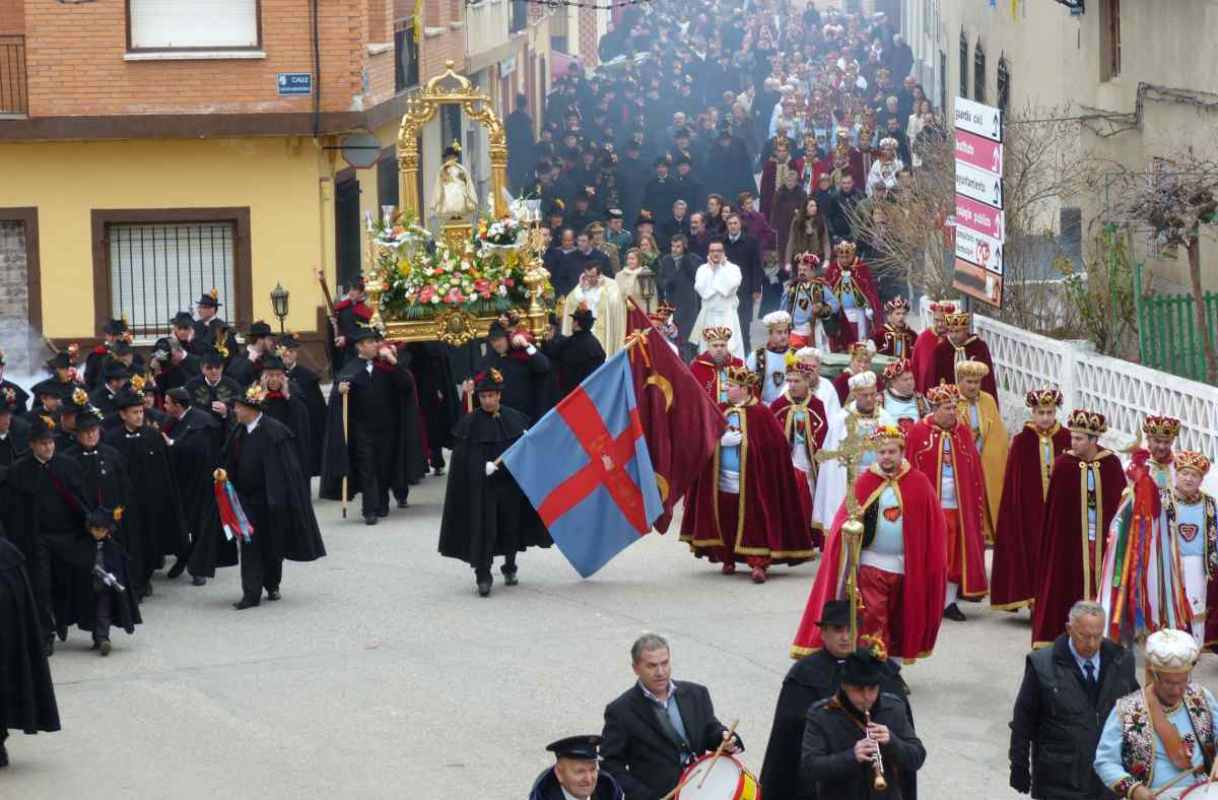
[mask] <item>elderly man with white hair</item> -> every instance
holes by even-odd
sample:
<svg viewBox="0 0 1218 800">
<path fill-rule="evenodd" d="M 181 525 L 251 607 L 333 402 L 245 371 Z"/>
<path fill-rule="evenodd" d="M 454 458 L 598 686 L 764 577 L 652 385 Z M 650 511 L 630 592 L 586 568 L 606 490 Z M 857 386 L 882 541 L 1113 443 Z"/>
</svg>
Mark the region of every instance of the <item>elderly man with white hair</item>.
<svg viewBox="0 0 1218 800">
<path fill-rule="evenodd" d="M 899 145 L 896 139 L 892 137 L 883 137 L 879 143 L 879 158 L 873 162 L 867 177 L 865 190 L 868 197 L 873 195 L 879 186 L 889 190 L 895 190 L 897 183 L 897 174 L 906 167 L 904 163 L 897 155 Z"/>
<path fill-rule="evenodd" d="M 1102 782 L 1118 797 L 1133 800 L 1150 800 L 1157 797 L 1180 797 L 1189 787 L 1206 781 L 1212 770 L 1216 745 L 1215 724 L 1216 701 L 1210 691 L 1192 682 L 1192 671 L 1200 653 L 1199 645 L 1188 632 L 1164 628 L 1146 639 L 1146 666 L 1151 686 L 1120 698 L 1106 719 L 1094 757 L 1094 770 Z M 1206 798 L 1214 795 L 1194 792 L 1187 797 Z"/>
<path fill-rule="evenodd" d="M 868 437 L 882 426 L 896 426 L 896 422 L 880 405 L 876 374 L 868 370 L 854 376 L 849 380 L 850 400 L 842 411 L 830 417 L 830 425 L 824 446 L 826 451 L 836 451 L 849 433 L 849 420 L 854 420 L 857 436 Z M 845 467 L 836 458 L 822 463 L 818 478 L 813 506 L 813 525 L 828 530 L 837 511 L 846 495 L 848 483 Z M 875 460 L 875 452 L 867 451 L 857 466 L 860 470 L 870 466 Z"/>
<path fill-rule="evenodd" d="M 842 408 L 836 390 L 830 381 L 819 376 L 824 354 L 820 349 L 813 347 L 800 347 L 795 354 L 796 361 L 812 366 L 812 371 L 807 374 L 811 391 L 823 404 L 826 414 L 826 420 L 831 421 L 841 414 Z"/>
</svg>

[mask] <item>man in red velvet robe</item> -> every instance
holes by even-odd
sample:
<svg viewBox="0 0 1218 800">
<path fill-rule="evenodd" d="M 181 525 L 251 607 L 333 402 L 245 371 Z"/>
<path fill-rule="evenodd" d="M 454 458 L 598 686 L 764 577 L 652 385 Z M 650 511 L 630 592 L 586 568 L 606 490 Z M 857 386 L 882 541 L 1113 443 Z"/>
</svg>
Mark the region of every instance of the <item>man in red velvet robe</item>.
<svg viewBox="0 0 1218 800">
<path fill-rule="evenodd" d="M 932 316 L 931 324 L 927 326 L 919 333 L 914 345 L 912 358 L 917 392 L 924 394 L 930 386 L 935 385 L 932 379 L 934 371 L 934 352 L 939 343 L 944 340 L 946 332 L 946 314 L 956 313 L 956 304 L 949 301 L 940 301 L 929 304 L 929 310 Z"/>
<path fill-rule="evenodd" d="M 848 352 L 851 358 L 850 363 L 832 379 L 831 383 L 837 392 L 841 405 L 845 406 L 850 396 L 849 380 L 856 375 L 872 371 L 872 364 L 875 352 L 875 343 L 869 339 L 852 343 L 849 347 Z M 877 380 L 877 391 L 882 391 L 883 387 L 879 385 Z"/>
<path fill-rule="evenodd" d="M 789 446 L 793 470 L 799 490 L 800 504 L 812 535 L 814 547 L 819 548 L 823 545 L 823 531 L 812 523 L 812 511 L 816 476 L 819 469 L 814 456 L 823 446 L 828 427 L 828 419 L 823 403 L 811 392 L 810 383 L 816 368 L 809 364 L 796 361 L 786 369 L 786 388 L 770 407 L 783 429 Z"/>
<path fill-rule="evenodd" d="M 1053 387 L 1028 391 L 1025 401 L 1033 417 L 1012 439 L 1008 455 L 994 543 L 991 583 L 991 605 L 995 608 L 1012 611 L 1032 604 L 1038 587 L 1036 580 L 1040 574 L 1040 552 L 1046 504 L 1053 465 L 1058 457 L 1070 447 L 1070 433 L 1058 423 L 1056 416 L 1063 399 L 1060 391 Z"/>
<path fill-rule="evenodd" d="M 698 356 L 690 365 L 690 370 L 712 399 L 722 408 L 727 407 L 727 369 L 734 367 L 743 367 L 744 363 L 741 359 L 732 355 L 729 348 L 732 331 L 730 327 L 705 327 L 702 335 L 708 346 L 707 351 Z"/>
<path fill-rule="evenodd" d="M 901 359 L 911 359 L 917 335 L 906 323 L 906 317 L 910 309 L 909 301 L 902 297 L 896 297 L 885 303 L 885 321 L 883 325 L 876 328 L 871 337 L 875 344 L 877 353 Z"/>
<path fill-rule="evenodd" d="M 877 284 L 867 264 L 857 256 L 855 242 L 843 239 L 834 248 L 835 258 L 826 270 L 825 279 L 836 295 L 848 321 L 854 326 L 854 340 L 870 339 L 872 329 L 884 326 L 884 310 L 880 300 Z"/>
<path fill-rule="evenodd" d="M 982 380 L 981 389 L 993 396 L 998 402 L 998 394 L 993 363 L 987 344 L 974 334 L 970 333 L 971 315 L 967 311 L 945 315 L 946 337 L 936 346 L 933 356 L 932 386 L 943 383 L 954 384 L 956 380 L 956 363 L 964 361 L 977 361 L 985 364 L 989 369 L 989 374 Z"/>
<path fill-rule="evenodd" d="M 943 615 L 954 621 L 966 621 L 957 604 L 957 597 L 980 598 L 989 592 L 984 560 L 985 544 L 981 515 L 984 498 L 984 482 L 974 439 L 967 425 L 959 423 L 957 411 L 959 391 L 955 385 L 946 384 L 930 388 L 927 397 L 932 412 L 912 427 L 908 438 L 906 456 L 913 466 L 925 474 L 933 486 L 945 519 L 948 567 Z"/>
<path fill-rule="evenodd" d="M 872 434 L 878 460 L 858 476 L 853 488 L 862 516 L 863 532 L 858 564 L 858 582 L 860 601 L 858 632 L 882 639 L 891 657 L 901 657 L 908 663 L 932 654 L 941 622 L 946 576 L 946 536 L 943 518 L 933 487 L 922 472 L 913 468 L 904 457 L 905 439 L 900 429 L 889 425 Z M 795 659 L 824 647 L 817 623 L 828 600 L 847 599 L 845 589 L 851 561 L 842 528 L 848 517 L 847 504 L 843 502 L 835 517 L 826 541 L 824 555 L 790 652 Z"/>
<path fill-rule="evenodd" d="M 774 562 L 797 564 L 814 556 L 810 527 L 799 502 L 799 492 L 791 466 L 790 452 L 783 430 L 772 412 L 753 396 L 757 376 L 742 365 L 728 368 L 727 379 L 728 406 L 724 411 L 728 426 L 706 467 L 687 495 L 680 537 L 698 557 L 707 556 L 712 563 L 722 563 L 723 574 L 734 574 L 738 562 L 749 564 L 754 583 L 764 583 L 767 569 Z"/>
<path fill-rule="evenodd" d="M 1098 439 L 1107 429 L 1105 417 L 1097 412 L 1077 408 L 1069 415 L 1068 424 L 1072 446 L 1055 461 L 1049 484 L 1039 562 L 1040 575 L 1033 616 L 1033 648 L 1048 646 L 1064 631 L 1069 608 L 1079 599 L 1097 600 L 1105 539 L 1127 484 L 1120 459 L 1113 452 L 1099 448 Z"/>
</svg>

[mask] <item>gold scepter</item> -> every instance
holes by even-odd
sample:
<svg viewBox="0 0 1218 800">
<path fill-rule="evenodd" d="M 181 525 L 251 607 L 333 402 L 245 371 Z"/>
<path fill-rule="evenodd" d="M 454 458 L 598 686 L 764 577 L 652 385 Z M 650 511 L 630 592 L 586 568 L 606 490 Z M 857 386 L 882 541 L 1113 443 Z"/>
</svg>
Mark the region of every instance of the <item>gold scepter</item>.
<svg viewBox="0 0 1218 800">
<path fill-rule="evenodd" d="M 344 447 L 348 448 L 347 455 L 347 468 L 342 478 L 341 495 L 341 500 L 342 504 L 341 513 L 343 519 L 347 519 L 348 489 L 349 475 L 351 467 L 350 461 L 348 424 L 349 392 L 342 393 L 342 408 L 344 443 Z"/>
<path fill-rule="evenodd" d="M 851 642 L 857 641 L 859 601 L 858 580 L 858 569 L 864 531 L 861 508 L 855 495 L 858 465 L 866 453 L 874 448 L 868 437 L 859 432 L 859 422 L 854 414 L 847 412 L 845 424 L 847 434 L 840 442 L 837 450 L 820 450 L 815 455 L 816 461 L 822 463 L 832 460 L 840 461 L 847 473 L 847 485 L 845 501 L 848 518 L 842 525 L 841 529 L 849 549 L 848 571 L 845 590 L 850 604 L 850 626 Z"/>
</svg>

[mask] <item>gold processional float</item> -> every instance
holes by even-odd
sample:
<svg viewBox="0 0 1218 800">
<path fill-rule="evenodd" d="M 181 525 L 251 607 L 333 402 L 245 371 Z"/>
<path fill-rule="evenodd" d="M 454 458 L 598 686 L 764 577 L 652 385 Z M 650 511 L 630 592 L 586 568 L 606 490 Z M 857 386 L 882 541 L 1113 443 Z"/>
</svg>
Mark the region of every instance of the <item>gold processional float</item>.
<svg viewBox="0 0 1218 800">
<path fill-rule="evenodd" d="M 380 220 L 368 218 L 368 255 L 363 274 L 369 303 L 374 311 L 372 321 L 389 340 L 407 342 L 438 341 L 458 346 L 487 335 L 491 323 L 505 313 L 513 313 L 536 336 L 548 326 L 548 315 L 555 302 L 548 272 L 542 266 L 542 250 L 540 200 L 508 200 L 506 177 L 508 155 L 503 124 L 493 111 L 490 98 L 478 91 L 467 78 L 454 72 L 451 60 L 442 74 L 428 81 L 419 93 L 409 99 L 400 125 L 397 143 L 401 208 L 383 206 Z M 424 125 L 435 117 L 441 105 L 459 104 L 466 115 L 488 130 L 493 218 L 471 223 L 478 211 L 477 195 L 467 170 L 459 161 L 460 147 L 456 142 L 446 148 L 431 207 L 424 209 L 418 186 L 419 160 L 418 138 Z M 439 218 L 442 228 L 437 237 L 426 228 L 429 214 Z"/>
</svg>

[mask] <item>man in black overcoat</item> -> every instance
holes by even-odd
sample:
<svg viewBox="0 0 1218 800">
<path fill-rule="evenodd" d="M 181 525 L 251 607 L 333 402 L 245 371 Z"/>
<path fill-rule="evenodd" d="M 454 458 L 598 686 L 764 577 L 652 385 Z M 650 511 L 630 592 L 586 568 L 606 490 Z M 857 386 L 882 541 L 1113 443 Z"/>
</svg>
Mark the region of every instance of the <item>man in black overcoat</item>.
<svg viewBox="0 0 1218 800">
<path fill-rule="evenodd" d="M 556 317 L 550 327 L 551 335 L 542 345 L 542 351 L 552 363 L 557 372 L 560 399 L 568 394 L 601 366 L 606 360 L 604 349 L 592 332 L 595 320 L 591 310 L 582 306 L 572 314 L 573 330 L 569 337 L 561 334 Z"/>
<path fill-rule="evenodd" d="M 327 499 L 341 499 L 343 476 L 348 477 L 347 496 L 361 495 L 361 512 L 366 525 L 374 525 L 389 513 L 389 494 L 393 492 L 400 508 L 406 507 L 409 485 L 427 474 L 419 434 L 418 409 L 413 378 L 407 368 L 399 363 L 395 349 L 383 342 L 379 331 L 374 326 L 361 326 L 353 332 L 356 356 L 345 364 L 336 377 L 329 404 L 320 495 Z M 344 439 L 343 394 L 348 395 L 347 428 Z"/>
<path fill-rule="evenodd" d="M 502 404 L 526 416 L 526 425 L 530 425 L 546 411 L 546 401 L 551 392 L 547 392 L 548 381 L 551 377 L 552 365 L 544 353 L 531 342 L 525 334 L 517 330 L 510 331 L 497 321 L 491 324 L 487 338 L 487 351 L 479 366 L 478 372 L 485 375 L 494 368 L 503 377 L 502 394 Z M 467 394 L 474 390 L 474 381 L 466 381 L 465 388 Z"/>
<path fill-rule="evenodd" d="M 320 475 L 321 458 L 326 427 L 326 402 L 320 387 L 320 379 L 317 373 L 300 362 L 300 342 L 290 333 L 279 338 L 279 354 L 287 369 L 287 376 L 298 389 L 297 393 L 308 409 L 310 434 L 309 451 L 310 461 L 304 466 L 309 477 Z"/>
<path fill-rule="evenodd" d="M 801 748 L 801 783 L 815 789 L 819 797 L 846 800 L 904 800 L 904 781 L 896 778 L 905 772 L 920 769 L 926 758 L 926 751 L 909 720 L 904 700 L 898 695 L 880 692 L 880 685 L 888 675 L 885 663 L 870 650 L 860 648 L 846 658 L 838 693 L 815 704 L 808 710 Z M 875 758 L 877 751 L 881 755 L 886 787 L 877 789 Z"/>
<path fill-rule="evenodd" d="M 676 786 L 683 770 L 698 757 L 717 749 L 728 735 L 728 729 L 716 718 L 709 692 L 705 686 L 683 680 L 678 683 L 671 678 L 670 648 L 666 640 L 655 634 L 642 634 L 631 647 L 632 667 L 638 679 L 633 686 L 610 703 L 605 709 L 601 748 L 605 770 L 613 775 L 631 800 L 658 800 Z M 738 734 L 732 734 L 733 738 L 724 749 L 728 753 L 742 753 L 744 746 Z"/>
<path fill-rule="evenodd" d="M 540 519 L 509 472 L 497 460 L 525 431 L 529 420 L 517 410 L 501 404 L 504 377 L 494 368 L 476 377 L 477 407 L 461 419 L 455 428 L 451 468 L 447 484 L 438 550 L 444 556 L 461 560 L 473 567 L 479 596 L 489 596 L 493 582 L 491 570 L 494 557 L 501 556 L 505 559 L 501 570 L 507 586 L 517 585 L 516 554 L 532 546 L 548 547 L 553 543 Z"/>
<path fill-rule="evenodd" d="M 115 398 L 130 379 L 130 373 L 127 367 L 116 360 L 110 359 L 99 369 L 98 382 L 88 396 L 88 403 L 105 417 L 109 417 L 117 412 Z"/>
<path fill-rule="evenodd" d="M 236 402 L 236 424 L 227 441 L 224 454 L 225 477 L 230 480 L 253 530 L 252 541 L 240 540 L 242 599 L 233 605 L 238 611 L 258 606 L 265 588 L 268 601 L 279 601 L 283 560 L 313 561 L 326 555 L 304 476 L 291 440 L 293 435 L 288 428 L 262 412 L 266 391 L 254 384 Z"/>
<path fill-rule="evenodd" d="M 253 323 L 245 336 L 245 348 L 232 356 L 225 368 L 225 375 L 233 379 L 243 390 L 258 380 L 262 372 L 264 357 L 271 351 L 274 339 L 271 327 L 264 321 L 259 320 Z"/>
<path fill-rule="evenodd" d="M 97 409 L 87 408 L 78 414 L 77 424 L 73 443 L 62 450 L 62 455 L 73 460 L 79 465 L 83 499 L 89 508 L 105 507 L 110 509 L 127 507 L 132 489 L 125 462 L 118 450 L 111 445 L 102 441 L 102 417 Z M 126 526 L 119 524 L 116 528 L 116 536 L 126 549 L 131 550 Z"/>
<path fill-rule="evenodd" d="M 312 437 L 308 407 L 298 394 L 298 388 L 289 381 L 283 360 L 277 354 L 269 354 L 262 358 L 260 383 L 267 392 L 263 407 L 265 413 L 288 427 L 293 433 L 293 442 L 297 450 L 298 460 L 302 466 L 310 463 L 312 458 L 311 447 Z M 306 493 L 311 493 L 308 474 L 306 475 Z"/>
<path fill-rule="evenodd" d="M 203 352 L 212 349 L 218 349 L 226 362 L 238 353 L 238 343 L 232 326 L 224 321 L 218 314 L 218 309 L 222 305 L 218 300 L 218 290 L 214 288 L 203 294 L 196 302 L 196 310 L 197 318 L 194 323 L 194 335 L 193 340 Z"/>
<path fill-rule="evenodd" d="M 206 585 L 207 578 L 214 577 L 216 568 L 237 565 L 237 543 L 224 537 L 215 498 L 213 471 L 220 465 L 227 429 L 209 413 L 192 405 L 190 395 L 182 388 L 175 388 L 166 393 L 165 408 L 168 418 L 162 429 L 169 448 L 170 461 L 181 498 L 184 517 L 190 540 L 186 554 L 179 558 L 168 574 L 170 578 L 175 578 L 188 568 L 195 586 Z"/>
<path fill-rule="evenodd" d="M 5 743 L 11 729 L 29 734 L 59 731 L 60 723 L 52 679 L 43 643 L 38 608 L 25 566 L 26 560 L 21 550 L 0 534 L 0 769 L 8 766 L 9 758 Z"/>
<path fill-rule="evenodd" d="M 87 507 L 83 494 L 80 466 L 75 461 L 55 452 L 53 424 L 41 416 L 32 420 L 29 438 L 30 450 L 10 467 L 5 481 L 11 501 L 0 513 L 4 514 L 4 527 L 10 540 L 22 551 L 29 569 L 39 610 L 44 644 L 48 655 L 53 653 L 55 632 L 66 638 L 66 626 L 59 625 L 55 616 L 56 588 L 64 585 L 57 577 L 66 574 L 70 564 L 81 563 L 88 558 L 87 541 L 82 539 L 84 517 Z"/>
<path fill-rule="evenodd" d="M 742 336 L 747 347 L 750 337 L 750 327 L 754 316 L 753 311 L 754 302 L 760 299 L 765 281 L 765 277 L 759 242 L 743 230 L 742 219 L 734 213 L 727 217 L 727 233 L 723 240 L 726 259 L 740 269 L 742 281 L 738 289 L 739 309 Z"/>
<path fill-rule="evenodd" d="M 770 738 L 760 776 L 762 797 L 780 797 L 792 800 L 818 800 L 814 787 L 801 785 L 799 776 L 802 738 L 809 708 L 815 703 L 830 698 L 839 691 L 845 660 L 856 648 L 850 633 L 849 601 L 834 600 L 826 603 L 819 623 L 825 647 L 801 658 L 792 665 L 784 679 L 776 707 Z M 899 696 L 905 695 L 905 687 L 900 675 L 900 668 L 894 660 L 886 660 L 881 690 Z M 904 797 L 909 800 L 915 796 L 916 772 L 909 772 Z"/>
<path fill-rule="evenodd" d="M 162 567 L 166 556 L 183 556 L 187 548 L 187 530 L 176 479 L 170 463 L 168 446 L 161 432 L 147 422 L 143 394 L 127 386 L 116 399 L 120 424 L 104 434 L 104 441 L 118 451 L 126 463 L 132 489 L 124 517 L 124 525 L 129 531 L 129 555 L 141 571 L 132 570 L 131 579 L 136 598 L 152 594 L 151 575 Z"/>
<path fill-rule="evenodd" d="M 670 241 L 670 253 L 660 259 L 657 278 L 660 300 L 675 307 L 675 320 L 679 335 L 682 360 L 688 363 L 696 357 L 696 347 L 689 342 L 689 337 L 701 307 L 701 300 L 694 288 L 697 269 L 703 261 L 688 251 L 688 238 L 684 235 L 675 235 Z"/>
</svg>

